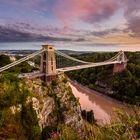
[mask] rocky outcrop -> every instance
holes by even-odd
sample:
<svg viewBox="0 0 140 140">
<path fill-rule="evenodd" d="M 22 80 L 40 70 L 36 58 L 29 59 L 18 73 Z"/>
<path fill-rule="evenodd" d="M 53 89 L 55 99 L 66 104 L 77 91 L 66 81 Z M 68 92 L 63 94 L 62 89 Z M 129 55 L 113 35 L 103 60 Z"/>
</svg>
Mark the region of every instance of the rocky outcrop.
<svg viewBox="0 0 140 140">
<path fill-rule="evenodd" d="M 36 111 L 39 122 L 39 125 L 41 129 L 43 129 L 48 126 L 55 126 L 59 124 L 59 123 L 63 123 L 71 127 L 71 128 L 75 128 L 79 133 L 82 132 L 83 128 L 84 128 L 83 123 L 84 125 L 81 115 L 81 109 L 80 105 L 78 101 L 74 96 L 68 82 L 66 77 L 63 75 L 59 75 L 57 79 L 50 84 L 49 85 L 45 85 L 41 80 L 37 79 L 31 80 L 31 79 L 26 82 L 27 85 L 31 93 L 32 93 L 37 97 L 33 97 L 30 99 L 33 103 L 33 107 L 35 110 Z"/>
</svg>

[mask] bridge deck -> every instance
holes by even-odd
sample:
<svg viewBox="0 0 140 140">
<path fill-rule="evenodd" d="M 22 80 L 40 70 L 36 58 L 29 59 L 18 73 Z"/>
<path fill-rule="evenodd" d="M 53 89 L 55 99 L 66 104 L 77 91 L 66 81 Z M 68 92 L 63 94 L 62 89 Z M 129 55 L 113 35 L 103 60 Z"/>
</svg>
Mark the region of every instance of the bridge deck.
<svg viewBox="0 0 140 140">
<path fill-rule="evenodd" d="M 104 62 L 96 63 L 92 63 L 84 65 L 75 66 L 62 68 L 57 69 L 57 71 L 61 71 L 65 72 L 70 71 L 82 69 L 94 67 L 107 65 L 111 64 L 115 64 L 120 63 L 122 62 L 114 61 L 112 62 Z"/>
</svg>

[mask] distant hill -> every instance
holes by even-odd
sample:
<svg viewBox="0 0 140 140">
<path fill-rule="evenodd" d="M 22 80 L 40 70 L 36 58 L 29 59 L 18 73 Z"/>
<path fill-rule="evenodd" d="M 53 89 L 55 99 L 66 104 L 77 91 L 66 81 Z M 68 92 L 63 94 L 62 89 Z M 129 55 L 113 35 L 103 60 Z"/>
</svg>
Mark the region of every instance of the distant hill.
<svg viewBox="0 0 140 140">
<path fill-rule="evenodd" d="M 4 52 L 5 53 L 19 55 L 17 54 L 24 55 L 25 55 L 33 53 L 38 50 L 3 50 L 0 52 Z M 87 51 L 82 52 L 84 51 L 79 51 L 65 50 L 58 50 L 61 51 L 61 52 L 66 54 L 69 55 L 78 55 L 83 54 L 92 53 Z"/>
</svg>

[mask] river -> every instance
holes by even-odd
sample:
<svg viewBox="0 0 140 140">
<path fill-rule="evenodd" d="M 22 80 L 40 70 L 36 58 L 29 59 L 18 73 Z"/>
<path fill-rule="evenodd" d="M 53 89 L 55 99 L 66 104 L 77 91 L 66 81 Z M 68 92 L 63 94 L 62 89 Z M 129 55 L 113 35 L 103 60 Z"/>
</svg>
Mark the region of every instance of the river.
<svg viewBox="0 0 140 140">
<path fill-rule="evenodd" d="M 84 110 L 84 109 L 88 111 L 93 110 L 94 114 L 94 115 L 96 119 L 99 124 L 104 124 L 109 123 L 113 120 L 116 119 L 116 116 L 113 110 L 113 108 L 120 108 L 124 110 L 124 111 L 128 111 L 129 110 L 127 106 L 124 104 L 118 101 L 100 93 L 96 91 L 90 89 L 77 83 L 78 82 L 71 81 L 70 84 L 72 91 L 76 98 L 79 98 L 79 101 L 81 105 L 82 110 Z"/>
</svg>

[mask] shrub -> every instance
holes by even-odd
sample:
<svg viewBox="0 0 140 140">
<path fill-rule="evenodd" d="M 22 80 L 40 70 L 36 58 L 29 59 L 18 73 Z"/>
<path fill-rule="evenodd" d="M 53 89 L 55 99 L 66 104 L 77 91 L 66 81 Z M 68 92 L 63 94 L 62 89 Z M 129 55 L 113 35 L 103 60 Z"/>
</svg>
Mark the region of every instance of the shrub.
<svg viewBox="0 0 140 140">
<path fill-rule="evenodd" d="M 0 113 L 0 128 L 1 128 L 4 122 L 6 116 L 6 112 L 1 110 Z"/>
<path fill-rule="evenodd" d="M 84 119 L 88 122 L 92 124 L 97 122 L 96 121 L 94 117 L 94 114 L 92 110 L 90 111 L 83 110 L 81 113 L 81 114 L 83 118 Z"/>
<path fill-rule="evenodd" d="M 51 87 L 56 87 L 58 85 L 57 80 L 52 80 L 51 85 L 53 86 Z"/>
<path fill-rule="evenodd" d="M 51 134 L 57 132 L 57 126 L 53 127 L 54 126 L 49 126 L 45 127 L 42 131 L 41 136 L 41 140 L 45 140 L 51 138 Z"/>
<path fill-rule="evenodd" d="M 69 80 L 65 77 L 62 82 L 67 83 L 68 81 Z"/>
<path fill-rule="evenodd" d="M 27 104 L 29 105 L 22 105 L 21 116 L 21 121 L 22 125 L 26 132 L 27 133 L 25 133 L 28 139 L 29 140 L 38 140 L 40 137 L 40 132 L 41 134 L 40 129 L 40 127 L 39 127 L 37 115 L 34 109 L 33 108 L 32 103 Z"/>
</svg>

